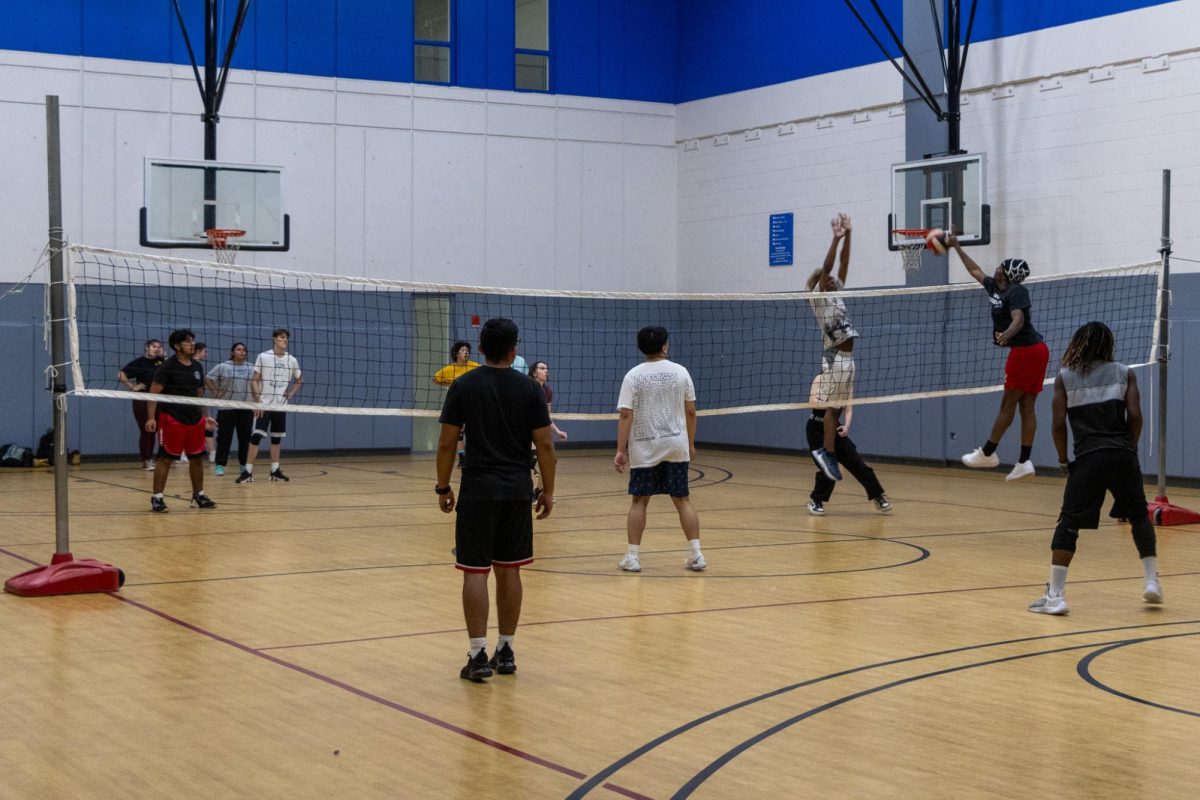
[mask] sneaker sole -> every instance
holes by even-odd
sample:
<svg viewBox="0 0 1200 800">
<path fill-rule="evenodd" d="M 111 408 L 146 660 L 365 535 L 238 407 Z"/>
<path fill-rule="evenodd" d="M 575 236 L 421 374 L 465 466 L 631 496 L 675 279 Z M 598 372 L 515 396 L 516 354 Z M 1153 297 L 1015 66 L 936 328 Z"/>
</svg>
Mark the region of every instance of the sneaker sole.
<svg viewBox="0 0 1200 800">
<path fill-rule="evenodd" d="M 640 565 L 636 567 L 631 567 L 625 566 L 618 564 L 619 568 L 623 571 L 634 573 L 637 573 L 641 571 Z"/>
<path fill-rule="evenodd" d="M 1058 616 L 1065 616 L 1069 614 L 1069 609 L 1056 610 L 1047 610 L 1043 608 L 1028 608 L 1027 610 L 1033 613 Z"/>
<path fill-rule="evenodd" d="M 1144 602 L 1148 604 L 1163 604 L 1163 596 L 1161 591 L 1156 592 L 1148 590 L 1144 591 L 1142 598 Z"/>
<path fill-rule="evenodd" d="M 808 511 L 809 514 L 813 516 L 825 516 L 826 512 L 823 510 L 817 511 L 810 508 Z"/>
<path fill-rule="evenodd" d="M 499 665 L 490 665 L 495 674 L 506 675 L 514 674 L 516 671 L 516 666 L 506 667 Z"/>
</svg>

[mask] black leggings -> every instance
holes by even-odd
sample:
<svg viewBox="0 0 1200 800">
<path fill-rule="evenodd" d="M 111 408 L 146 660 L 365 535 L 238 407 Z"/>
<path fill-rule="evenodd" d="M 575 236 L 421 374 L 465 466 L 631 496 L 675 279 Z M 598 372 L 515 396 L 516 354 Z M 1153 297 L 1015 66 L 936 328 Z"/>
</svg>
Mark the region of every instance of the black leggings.
<svg viewBox="0 0 1200 800">
<path fill-rule="evenodd" d="M 218 412 L 218 421 L 216 463 L 224 468 L 227 463 L 234 432 L 238 433 L 238 461 L 240 465 L 246 465 L 251 433 L 254 421 L 254 414 L 253 410 L 231 409 L 225 409 Z"/>
</svg>

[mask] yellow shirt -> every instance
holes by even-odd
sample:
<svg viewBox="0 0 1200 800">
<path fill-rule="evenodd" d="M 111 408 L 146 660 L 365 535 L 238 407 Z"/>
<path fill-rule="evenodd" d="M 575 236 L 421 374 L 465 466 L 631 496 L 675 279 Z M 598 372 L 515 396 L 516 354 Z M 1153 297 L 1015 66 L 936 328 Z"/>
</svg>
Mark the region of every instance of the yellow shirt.
<svg viewBox="0 0 1200 800">
<path fill-rule="evenodd" d="M 469 360 L 466 365 L 461 365 L 456 363 L 452 363 L 438 370 L 435 374 L 433 379 L 435 383 L 443 385 L 449 385 L 457 378 L 475 368 L 481 366 L 477 363 Z"/>
</svg>

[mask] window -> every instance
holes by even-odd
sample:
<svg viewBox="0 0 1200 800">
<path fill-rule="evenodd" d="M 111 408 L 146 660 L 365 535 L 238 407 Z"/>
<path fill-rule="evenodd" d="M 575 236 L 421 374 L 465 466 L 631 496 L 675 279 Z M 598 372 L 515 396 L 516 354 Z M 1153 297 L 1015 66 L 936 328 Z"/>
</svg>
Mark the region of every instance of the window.
<svg viewBox="0 0 1200 800">
<path fill-rule="evenodd" d="M 453 45 L 453 34 L 451 21 L 453 0 L 414 0 L 413 9 L 414 33 L 414 81 L 425 83 L 451 84 L 454 78 L 452 53 Z"/>
<path fill-rule="evenodd" d="M 515 89 L 520 90 L 549 92 L 550 86 L 549 0 L 515 0 Z"/>
</svg>

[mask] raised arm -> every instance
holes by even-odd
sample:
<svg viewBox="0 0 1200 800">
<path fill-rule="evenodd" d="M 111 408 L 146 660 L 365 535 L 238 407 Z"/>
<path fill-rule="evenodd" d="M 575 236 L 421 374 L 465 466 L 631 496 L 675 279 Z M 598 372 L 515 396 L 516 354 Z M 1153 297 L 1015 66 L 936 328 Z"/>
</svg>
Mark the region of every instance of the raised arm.
<svg viewBox="0 0 1200 800">
<path fill-rule="evenodd" d="M 979 266 L 963 249 L 957 238 L 957 236 L 951 233 L 946 233 L 946 242 L 948 246 L 952 247 L 959 257 L 969 274 L 982 285 L 986 279 L 987 275 Z"/>
<path fill-rule="evenodd" d="M 844 241 L 841 248 L 838 278 L 839 282 L 844 285 L 847 277 L 850 257 L 851 243 L 851 221 L 849 216 L 844 213 L 840 213 L 838 219 L 844 232 Z"/>
<path fill-rule="evenodd" d="M 822 268 L 822 275 L 826 275 L 831 273 L 833 269 L 837 254 L 838 243 L 846 235 L 846 229 L 842 226 L 841 215 L 831 220 L 832 234 L 832 238 Z M 843 258 L 848 258 L 848 255 Z"/>
</svg>

